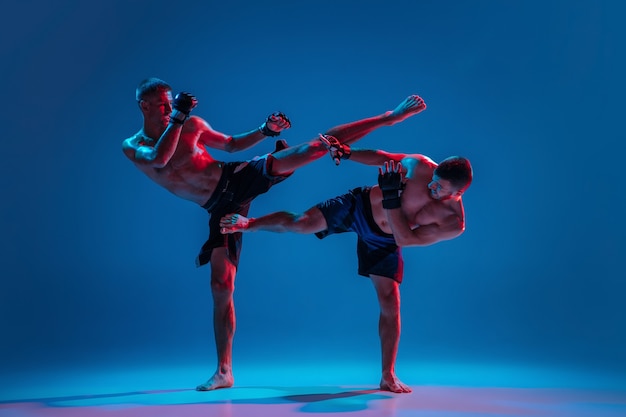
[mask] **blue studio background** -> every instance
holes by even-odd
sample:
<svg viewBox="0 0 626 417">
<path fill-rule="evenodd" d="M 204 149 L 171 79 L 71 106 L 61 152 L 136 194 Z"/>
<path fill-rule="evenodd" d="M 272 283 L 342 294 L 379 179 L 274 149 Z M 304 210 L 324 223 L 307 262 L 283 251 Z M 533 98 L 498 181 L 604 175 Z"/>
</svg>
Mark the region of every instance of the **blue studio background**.
<svg viewBox="0 0 626 417">
<path fill-rule="evenodd" d="M 197 382 L 213 373 L 214 359 L 208 267 L 196 269 L 193 261 L 206 236 L 207 213 L 150 183 L 121 153 L 121 142 L 142 126 L 133 91 L 140 80 L 154 75 L 200 98 L 195 112 L 219 131 L 234 134 L 257 127 L 271 111 L 283 110 L 294 126 L 282 136 L 295 145 L 332 126 L 388 111 L 410 94 L 420 94 L 429 106 L 425 112 L 396 126 L 383 128 L 364 138 L 358 146 L 427 154 L 437 161 L 455 153 L 469 157 L 474 165 L 475 181 L 464 197 L 468 230 L 459 238 L 429 247 L 405 249 L 405 278 L 402 288 L 403 333 L 399 353 L 399 377 L 416 384 L 420 376 L 403 376 L 400 364 L 412 361 L 490 361 L 626 371 L 626 323 L 624 257 L 623 125 L 625 5 L 618 1 L 328 1 L 192 1 L 180 4 L 162 1 L 65 1 L 58 3 L 26 0 L 9 4 L 1 32 L 2 119 L 0 295 L 0 370 L 17 372 L 51 367 L 101 363 L 170 364 L 190 362 L 204 366 Z M 246 235 L 236 290 L 235 372 L 245 361 L 268 363 L 288 356 L 296 361 L 362 359 L 378 364 L 377 303 L 371 283 L 356 274 L 355 235 L 334 236 L 321 241 L 312 236 L 260 233 Z M 375 184 L 377 170 L 347 161 L 338 168 L 327 157 L 308 166 L 252 203 L 251 216 L 282 209 L 300 211 L 358 185 Z M 212 152 L 219 160 L 240 160 L 271 151 L 272 139 L 239 154 Z"/>
</svg>

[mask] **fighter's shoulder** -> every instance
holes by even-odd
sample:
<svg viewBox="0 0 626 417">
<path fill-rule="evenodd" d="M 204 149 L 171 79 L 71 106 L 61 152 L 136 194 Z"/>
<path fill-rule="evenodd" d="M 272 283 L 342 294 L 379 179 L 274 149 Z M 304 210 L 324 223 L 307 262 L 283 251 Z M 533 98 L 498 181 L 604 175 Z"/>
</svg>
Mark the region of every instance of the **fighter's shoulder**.
<svg viewBox="0 0 626 417">
<path fill-rule="evenodd" d="M 203 129 L 211 129 L 211 127 L 209 123 L 204 119 L 198 116 L 193 115 L 189 117 L 189 118 L 185 123 L 184 127 L 185 129 L 189 128 L 193 128 L 194 130 Z"/>
<path fill-rule="evenodd" d="M 432 159 L 424 155 L 420 154 L 408 154 L 404 156 L 401 162 L 406 168 L 410 168 L 414 170 L 427 171 L 432 171 L 437 165 Z"/>
<path fill-rule="evenodd" d="M 429 157 L 425 155 L 416 153 L 414 154 L 405 154 L 403 158 L 403 160 L 409 161 L 413 161 L 417 163 L 436 166 L 436 163 Z"/>
<path fill-rule="evenodd" d="M 190 116 L 188 120 L 184 124 L 182 132 L 183 136 L 189 135 L 206 137 L 206 135 L 212 135 L 215 131 L 208 122 L 204 119 L 200 117 L 196 116 Z"/>
</svg>

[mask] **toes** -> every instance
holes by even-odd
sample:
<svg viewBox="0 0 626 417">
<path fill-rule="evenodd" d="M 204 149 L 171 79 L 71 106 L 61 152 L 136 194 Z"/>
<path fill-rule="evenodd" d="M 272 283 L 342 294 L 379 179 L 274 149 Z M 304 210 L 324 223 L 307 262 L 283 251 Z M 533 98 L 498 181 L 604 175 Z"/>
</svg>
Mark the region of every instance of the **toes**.
<svg viewBox="0 0 626 417">
<path fill-rule="evenodd" d="M 398 381 L 394 381 L 390 382 L 381 381 L 380 385 L 380 389 L 384 391 L 389 391 L 395 393 L 411 393 L 412 389 L 407 385 L 403 383 Z"/>
</svg>

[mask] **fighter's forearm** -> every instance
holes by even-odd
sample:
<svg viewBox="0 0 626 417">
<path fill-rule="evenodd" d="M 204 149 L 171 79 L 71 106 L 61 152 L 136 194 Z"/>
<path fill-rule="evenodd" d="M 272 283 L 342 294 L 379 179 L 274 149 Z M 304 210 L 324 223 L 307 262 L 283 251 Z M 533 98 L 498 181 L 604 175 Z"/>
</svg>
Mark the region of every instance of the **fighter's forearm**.
<svg viewBox="0 0 626 417">
<path fill-rule="evenodd" d="M 266 121 L 261 124 L 257 129 L 237 135 L 232 136 L 228 142 L 225 150 L 229 152 L 244 150 L 253 146 L 268 136 L 278 136 L 282 130 L 287 129 L 291 126 L 291 123 L 287 116 L 281 112 L 275 112 L 267 117 Z"/>
<path fill-rule="evenodd" d="M 192 110 L 197 104 L 197 99 L 192 94 L 185 92 L 178 93 L 172 102 L 172 110 L 169 123 L 167 127 L 157 142 L 154 147 L 154 164 L 159 167 L 164 167 L 170 160 L 176 151 L 182 130 L 183 124 L 189 119 L 189 115 Z"/>
<path fill-rule="evenodd" d="M 254 130 L 232 136 L 225 150 L 228 152 L 235 152 L 244 150 L 249 148 L 257 144 L 267 137 L 258 129 L 254 129 Z"/>
<path fill-rule="evenodd" d="M 397 245 L 401 247 L 414 245 L 413 232 L 401 208 L 397 208 L 395 209 L 386 209 L 385 212 L 393 235 Z"/>
<path fill-rule="evenodd" d="M 391 209 L 385 211 L 397 245 L 401 247 L 412 246 L 428 246 L 440 240 L 437 236 L 438 225 L 434 224 L 430 225 L 422 225 L 412 229 L 402 209 Z"/>
<path fill-rule="evenodd" d="M 352 148 L 351 153 L 350 160 L 356 162 L 361 163 L 367 165 L 375 165 L 379 166 L 391 160 L 397 161 L 401 161 L 407 154 L 392 153 L 381 150 L 360 149 Z"/>
<path fill-rule="evenodd" d="M 440 224 L 435 223 L 422 225 L 412 229 L 401 209 L 384 210 L 385 211 L 397 245 L 401 247 L 410 246 L 427 246 L 442 241 L 452 239 L 460 235 L 464 230 L 464 225 L 461 219 L 453 215 L 446 219 Z"/>
<path fill-rule="evenodd" d="M 156 167 L 162 168 L 170 161 L 176 150 L 182 129 L 182 124 L 170 123 L 153 148 L 152 159 L 152 164 Z"/>
</svg>

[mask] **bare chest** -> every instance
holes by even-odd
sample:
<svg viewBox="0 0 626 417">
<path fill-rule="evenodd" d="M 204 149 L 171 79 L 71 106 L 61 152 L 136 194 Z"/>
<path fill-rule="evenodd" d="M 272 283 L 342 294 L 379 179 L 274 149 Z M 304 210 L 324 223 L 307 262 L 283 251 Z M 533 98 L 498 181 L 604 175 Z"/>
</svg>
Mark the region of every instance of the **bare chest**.
<svg viewBox="0 0 626 417">
<path fill-rule="evenodd" d="M 413 228 L 423 225 L 434 224 L 439 224 L 447 217 L 456 212 L 455 208 L 444 202 L 432 199 L 429 195 L 428 191 L 407 187 L 402 194 L 402 204 L 401 209 L 404 213 L 410 227 Z M 370 199 L 372 206 L 372 211 L 374 219 L 378 226 L 386 233 L 392 233 L 385 211 L 382 207 L 382 193 L 378 187 L 374 187 L 371 192 Z"/>
<path fill-rule="evenodd" d="M 211 157 L 205 149 L 198 146 L 192 146 L 181 142 L 167 165 L 162 168 L 140 167 L 145 174 L 158 184 L 179 197 L 201 204 L 209 198 L 218 181 L 221 174 L 221 165 Z"/>
</svg>

